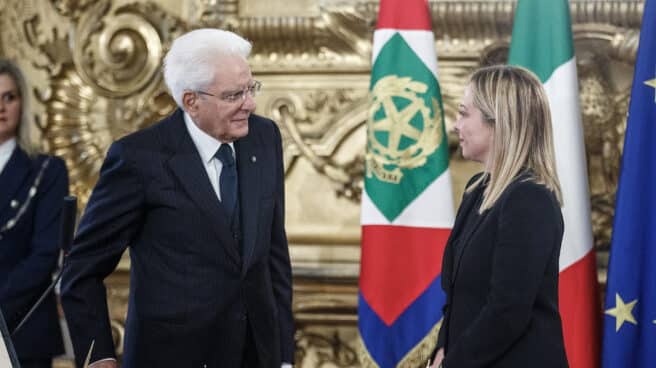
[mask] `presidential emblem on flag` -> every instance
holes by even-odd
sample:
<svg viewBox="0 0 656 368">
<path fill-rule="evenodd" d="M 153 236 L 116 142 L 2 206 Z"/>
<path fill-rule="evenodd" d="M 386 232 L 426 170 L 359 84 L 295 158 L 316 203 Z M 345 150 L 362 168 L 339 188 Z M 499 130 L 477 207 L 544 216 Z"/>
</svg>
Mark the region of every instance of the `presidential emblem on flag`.
<svg viewBox="0 0 656 368">
<path fill-rule="evenodd" d="M 441 143 L 444 129 L 441 109 L 438 101 L 433 94 L 427 94 L 428 86 L 423 82 L 414 80 L 409 77 L 400 77 L 396 75 L 388 75 L 378 80 L 372 89 L 370 106 L 367 125 L 369 149 L 367 156 L 367 177 L 371 178 L 375 174 L 378 179 L 389 183 L 398 184 L 403 177 L 403 169 L 412 169 L 422 166 L 426 163 L 428 156 L 435 152 Z"/>
<path fill-rule="evenodd" d="M 437 67 L 437 59 L 427 0 L 381 0 L 377 25 L 374 35 L 369 106 L 367 120 L 367 148 L 361 220 L 362 232 L 360 279 L 358 301 L 358 325 L 361 338 L 358 351 L 361 367 L 390 368 L 419 367 L 425 365 L 435 345 L 441 322 L 445 296 L 440 287 L 442 258 L 454 217 L 448 155 L 448 147 Z"/>
</svg>

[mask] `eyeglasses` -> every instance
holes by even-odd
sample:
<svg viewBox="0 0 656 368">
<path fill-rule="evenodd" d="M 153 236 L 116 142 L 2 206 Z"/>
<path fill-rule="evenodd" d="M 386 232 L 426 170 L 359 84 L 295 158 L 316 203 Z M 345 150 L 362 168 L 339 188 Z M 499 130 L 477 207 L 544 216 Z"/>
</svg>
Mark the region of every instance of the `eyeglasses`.
<svg viewBox="0 0 656 368">
<path fill-rule="evenodd" d="M 244 101 L 248 95 L 254 98 L 258 95 L 261 89 L 262 85 L 260 81 L 254 80 L 249 86 L 244 89 L 240 91 L 232 92 L 228 92 L 218 96 L 214 94 L 199 90 L 194 92 L 199 94 L 204 95 L 215 97 L 227 102 L 231 102 Z"/>
</svg>

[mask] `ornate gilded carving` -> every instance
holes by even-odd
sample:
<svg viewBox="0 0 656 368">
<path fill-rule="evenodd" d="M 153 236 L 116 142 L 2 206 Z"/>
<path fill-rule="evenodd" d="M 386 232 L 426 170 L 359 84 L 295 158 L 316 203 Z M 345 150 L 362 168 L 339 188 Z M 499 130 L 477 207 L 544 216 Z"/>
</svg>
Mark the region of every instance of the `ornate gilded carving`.
<svg viewBox="0 0 656 368">
<path fill-rule="evenodd" d="M 296 365 L 307 367 L 349 367 L 358 366 L 358 361 L 355 342 L 356 332 L 353 327 L 356 322 L 357 295 L 357 288 L 353 285 L 354 277 L 337 276 L 328 272 L 331 267 L 327 266 L 321 272 L 323 282 L 312 281 L 316 278 L 298 277 L 295 282 L 293 308 L 297 326 L 296 341 Z"/>
<path fill-rule="evenodd" d="M 110 11 L 111 5 L 110 1 L 99 1 L 84 14 L 80 18 L 75 31 L 73 60 L 82 79 L 98 93 L 107 97 L 123 97 L 137 93 L 158 76 L 163 52 L 163 41 L 160 37 L 160 32 L 174 38 L 182 29 L 176 21 L 151 3 L 142 4 L 138 3 L 119 7 Z"/>
<path fill-rule="evenodd" d="M 296 336 L 296 359 L 301 366 L 310 366 L 318 368 L 327 367 L 342 367 L 344 368 L 358 366 L 359 364 L 358 358 L 354 348 L 349 345 L 345 339 L 341 337 L 339 331 L 333 330 L 331 335 L 324 333 L 314 333 L 303 330 L 298 330 Z"/>
<path fill-rule="evenodd" d="M 60 14 L 66 17 L 70 17 L 73 19 L 77 19 L 89 6 L 95 2 L 94 0 L 50 0 L 53 6 L 57 11 Z"/>
<path fill-rule="evenodd" d="M 148 125 L 168 114 L 176 106 L 165 91 L 159 71 L 164 48 L 179 34 L 185 30 L 184 24 L 152 3 L 123 4 L 115 8 L 108 0 L 92 4 L 85 2 L 77 9 L 72 2 L 57 2 L 53 4 L 60 13 L 71 17 L 76 31 L 62 35 L 56 27 L 50 27 L 38 14 L 25 18 L 24 37 L 35 52 L 32 58 L 37 69 L 42 70 L 50 77 L 47 88 L 35 92 L 35 96 L 44 108 L 44 113 L 36 118 L 46 149 L 65 158 L 69 167 L 72 192 L 79 196 L 81 207 L 86 203 L 106 151 L 112 141 L 128 133 Z M 73 34 L 73 43 L 69 42 L 69 34 Z"/>
<path fill-rule="evenodd" d="M 281 125 L 285 150 L 285 171 L 291 170 L 296 159 L 301 156 L 309 161 L 317 172 L 324 175 L 337 185 L 335 189 L 337 195 L 359 203 L 363 184 L 363 154 L 354 156 L 352 159 L 342 162 L 333 157 L 338 145 L 356 130 L 362 127 L 366 120 L 364 114 L 367 107 L 367 91 L 356 91 L 352 89 L 339 89 L 335 90 L 322 90 L 301 95 L 292 92 L 274 99 L 270 105 L 271 116 Z"/>
<path fill-rule="evenodd" d="M 44 124 L 39 126 L 44 136 L 49 150 L 65 159 L 69 168 L 69 175 L 71 186 L 71 191 L 76 194 L 81 202 L 86 204 L 93 184 L 97 177 L 104 154 L 111 141 L 106 119 L 93 112 L 99 108 L 99 98 L 93 91 L 75 72 L 70 66 L 51 79 L 50 88 L 42 95 L 37 96 L 46 107 Z"/>
<path fill-rule="evenodd" d="M 606 67 L 610 61 L 603 56 L 590 54 L 579 60 L 580 91 L 588 165 L 593 227 L 593 232 L 595 236 L 595 244 L 599 250 L 608 250 L 610 243 L 614 210 L 615 198 L 620 168 L 620 163 L 625 127 L 624 115 L 627 110 L 630 91 L 626 88 L 619 90 L 613 84 Z"/>
</svg>

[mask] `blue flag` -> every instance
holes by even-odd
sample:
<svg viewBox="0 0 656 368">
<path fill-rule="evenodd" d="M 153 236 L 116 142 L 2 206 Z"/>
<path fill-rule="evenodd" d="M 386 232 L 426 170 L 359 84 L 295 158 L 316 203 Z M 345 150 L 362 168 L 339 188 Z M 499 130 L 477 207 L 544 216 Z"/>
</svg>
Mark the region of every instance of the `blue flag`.
<svg viewBox="0 0 656 368">
<path fill-rule="evenodd" d="M 609 266 L 608 282 L 605 307 L 602 366 L 606 368 L 628 367 L 635 368 L 656 368 L 656 0 L 646 0 L 630 103 L 619 184 L 616 199 L 616 207 Z"/>
</svg>

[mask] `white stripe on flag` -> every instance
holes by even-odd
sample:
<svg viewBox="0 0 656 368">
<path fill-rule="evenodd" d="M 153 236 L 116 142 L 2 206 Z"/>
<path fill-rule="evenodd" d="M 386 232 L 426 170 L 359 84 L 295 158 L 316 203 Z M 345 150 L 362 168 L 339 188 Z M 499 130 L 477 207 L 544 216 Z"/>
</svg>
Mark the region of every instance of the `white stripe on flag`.
<svg viewBox="0 0 656 368">
<path fill-rule="evenodd" d="M 580 111 L 575 57 L 558 67 L 544 85 L 551 108 L 557 169 L 562 191 L 564 204 L 563 213 L 565 227 L 559 265 L 562 271 L 586 255 L 593 246 L 586 161 L 583 131 Z"/>
<path fill-rule="evenodd" d="M 417 227 L 440 228 L 452 228 L 454 221 L 453 201 L 451 190 L 451 178 L 449 169 L 447 169 L 407 206 L 395 220 L 391 224 L 373 203 L 364 190 L 362 194 L 361 221 L 362 225 L 391 225 Z"/>
<path fill-rule="evenodd" d="M 437 80 L 438 76 L 437 56 L 436 52 L 433 33 L 431 31 L 419 30 L 407 30 L 385 29 L 379 29 L 374 32 L 372 56 L 372 61 L 375 61 L 381 49 L 395 33 L 399 33 L 418 57 L 434 75 Z"/>
</svg>

